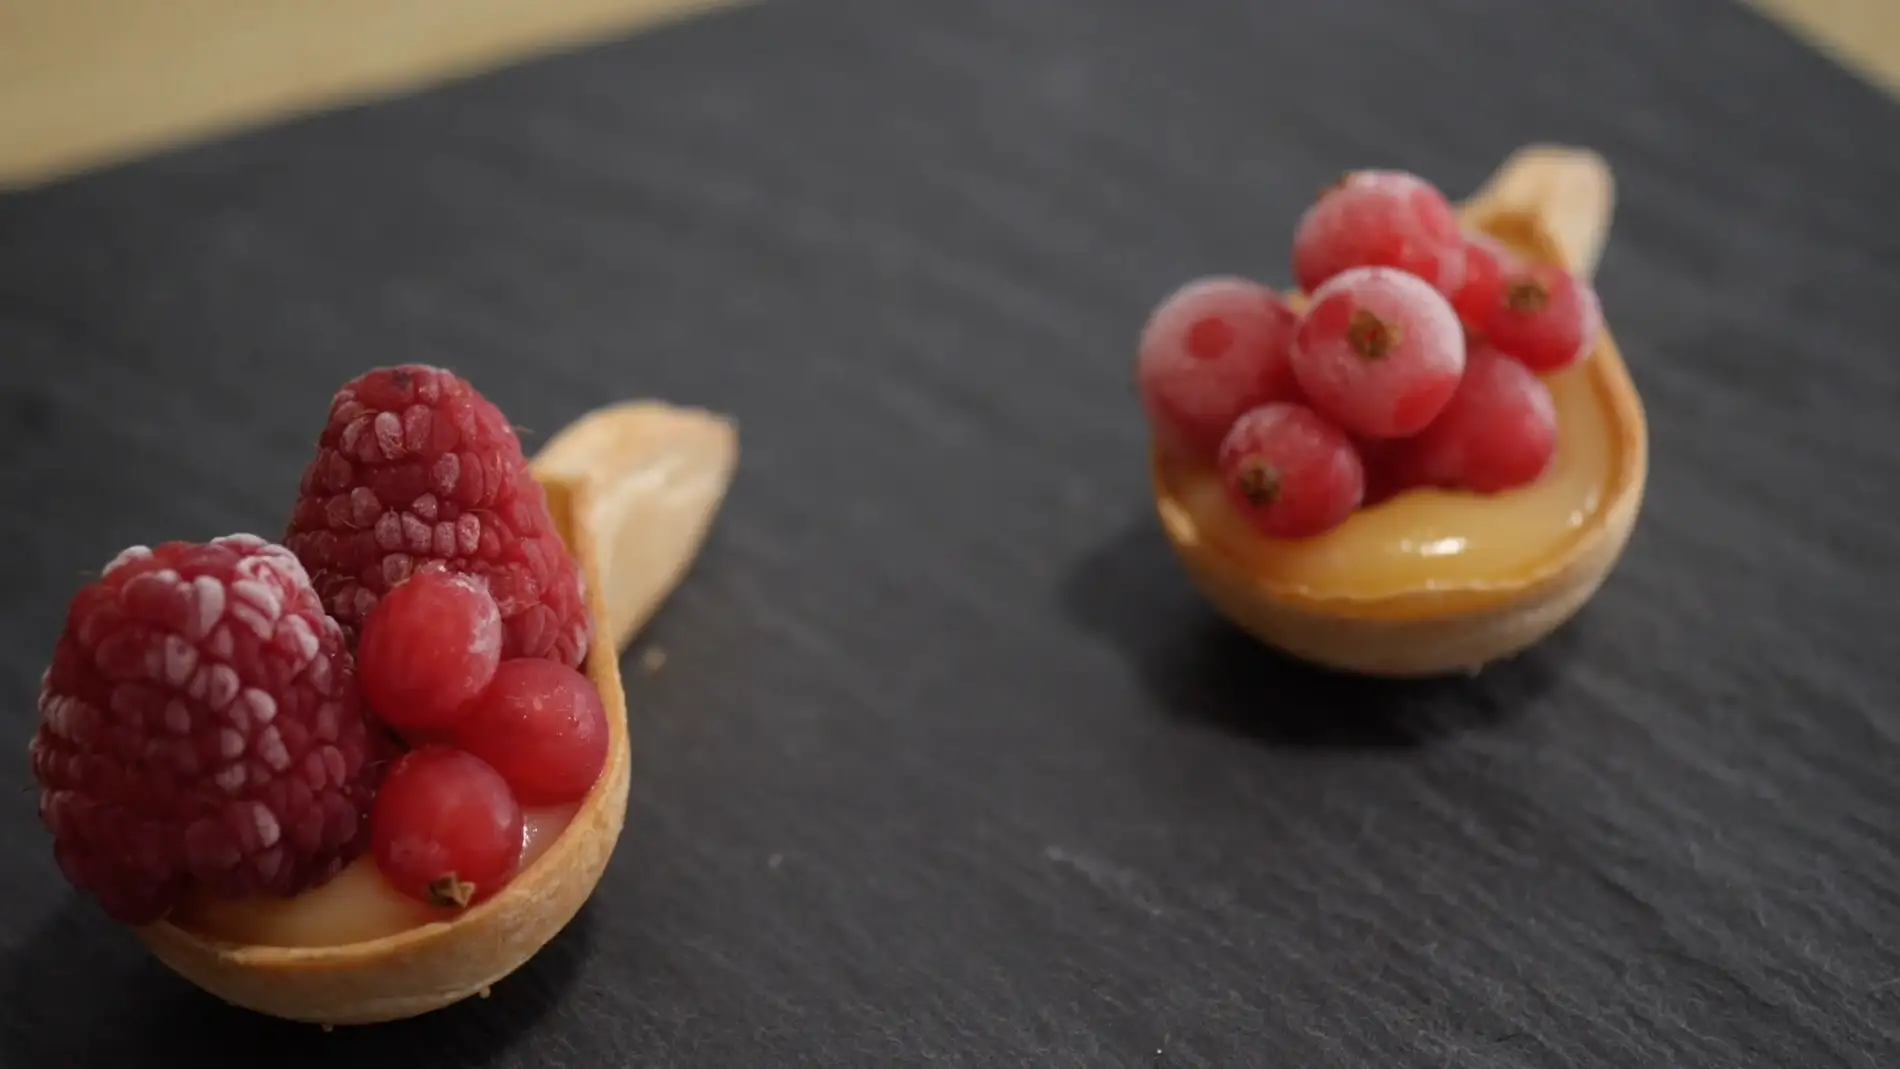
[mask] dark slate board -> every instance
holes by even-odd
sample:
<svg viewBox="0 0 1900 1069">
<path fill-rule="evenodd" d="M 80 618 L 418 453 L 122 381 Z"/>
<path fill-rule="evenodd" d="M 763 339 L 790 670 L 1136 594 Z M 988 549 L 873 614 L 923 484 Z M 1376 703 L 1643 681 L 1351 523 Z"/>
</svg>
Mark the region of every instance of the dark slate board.
<svg viewBox="0 0 1900 1069">
<path fill-rule="evenodd" d="M 60 884 L 36 819 L 23 760 L 0 764 L 8 864 L 0 869 L 0 1063 L 24 1069 L 215 1063 L 376 1067 L 840 1066 L 1889 1067 L 1900 1063 L 1900 719 L 1894 414 L 1900 402 L 1900 112 L 1744 10 L 1711 0 L 1352 0 L 1276 4 L 1175 0 L 839 0 L 744 10 L 401 101 L 328 115 L 0 201 L 0 717 L 21 743 L 63 603 L 88 570 L 131 542 L 278 528 L 331 389 L 366 365 L 416 359 L 456 365 L 542 433 L 601 401 L 645 393 L 734 411 L 744 423 L 744 470 L 699 569 L 647 636 L 671 655 L 658 675 L 629 674 L 638 757 L 628 834 L 600 893 L 573 929 L 492 998 L 413 1023 L 326 1035 L 228 1010 L 172 978 Z M 1349 165 L 1409 166 L 1464 191 L 1516 144 L 1546 138 L 1597 145 L 1618 167 L 1624 197 L 1601 288 L 1654 420 L 1650 505 L 1622 567 L 1589 611 L 1545 647 L 1472 681 L 1396 687 L 1325 677 L 1274 659 L 1225 630 L 1188 590 L 1151 522 L 1129 379 L 1130 340 L 1153 299 L 1190 274 L 1235 269 L 1282 282 L 1291 219 L 1320 184 Z"/>
</svg>

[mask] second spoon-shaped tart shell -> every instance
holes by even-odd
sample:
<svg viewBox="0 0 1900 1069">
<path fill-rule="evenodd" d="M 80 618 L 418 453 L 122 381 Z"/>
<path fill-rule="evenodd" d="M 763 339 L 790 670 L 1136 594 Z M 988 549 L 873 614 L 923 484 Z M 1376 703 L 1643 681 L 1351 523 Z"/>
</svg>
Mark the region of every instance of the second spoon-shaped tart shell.
<svg viewBox="0 0 1900 1069">
<path fill-rule="evenodd" d="M 1593 515 L 1546 559 L 1529 569 L 1483 581 L 1420 585 L 1377 596 L 1353 596 L 1263 577 L 1204 533 L 1187 502 L 1183 482 L 1195 474 L 1155 451 L 1151 457 L 1154 498 L 1162 526 L 1193 583 L 1224 616 L 1266 644 L 1320 666 L 1359 674 L 1416 678 L 1474 670 L 1537 644 L 1574 615 L 1595 594 L 1622 554 L 1641 508 L 1647 473 L 1647 429 L 1642 403 L 1607 325 L 1586 362 L 1587 383 L 1609 427 L 1610 474 Z M 1527 257 L 1561 265 L 1586 277 L 1592 274 L 1608 226 L 1611 201 L 1610 173 L 1601 159 L 1585 151 L 1540 147 L 1519 151 L 1462 210 L 1467 228 L 1491 235 Z"/>
</svg>

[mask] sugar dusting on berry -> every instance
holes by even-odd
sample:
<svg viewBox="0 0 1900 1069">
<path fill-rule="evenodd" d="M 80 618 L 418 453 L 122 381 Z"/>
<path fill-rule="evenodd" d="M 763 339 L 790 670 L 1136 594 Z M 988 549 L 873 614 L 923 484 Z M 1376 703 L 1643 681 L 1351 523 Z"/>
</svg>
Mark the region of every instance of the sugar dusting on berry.
<svg viewBox="0 0 1900 1069">
<path fill-rule="evenodd" d="M 1416 276 L 1391 268 L 1365 267 L 1342 272 L 1315 291 L 1295 333 L 1290 362 L 1299 385 L 1314 408 L 1358 436 L 1377 438 L 1402 437 L 1423 429 L 1451 397 L 1464 367 L 1465 341 L 1462 327 L 1448 300 Z"/>
<path fill-rule="evenodd" d="M 1223 443 L 1219 458 L 1223 487 L 1239 511 L 1261 534 L 1273 538 L 1304 538 L 1318 535 L 1343 523 L 1362 502 L 1365 486 L 1364 469 L 1349 437 L 1324 417 L 1304 406 L 1282 402 L 1264 405 L 1241 416 Z"/>
<path fill-rule="evenodd" d="M 445 370 L 418 364 L 372 370 L 345 385 L 335 396 L 314 457 L 306 469 L 285 542 L 307 567 L 325 605 L 353 640 L 381 596 L 431 562 L 484 579 L 502 614 L 504 657 L 545 657 L 573 667 L 581 664 L 590 634 L 579 571 L 555 529 L 543 491 L 530 472 L 518 438 L 502 413 L 470 384 Z"/>
<path fill-rule="evenodd" d="M 1405 271 L 1448 294 L 1461 286 L 1465 268 L 1464 243 L 1453 208 L 1440 190 L 1421 177 L 1404 171 L 1366 170 L 1348 174 L 1320 195 L 1302 216 L 1293 239 L 1293 265 L 1297 283 L 1310 293 L 1343 271 L 1357 267 L 1382 266 Z"/>
<path fill-rule="evenodd" d="M 124 923 L 143 924 L 162 919 L 193 887 L 226 897 L 294 894 L 325 882 L 366 847 L 368 810 L 379 773 L 380 739 L 362 709 L 342 632 L 322 609 L 302 565 L 286 550 L 247 534 L 200 544 L 178 542 L 126 549 L 74 598 L 42 684 L 39 726 L 29 748 L 43 820 L 53 835 L 55 856 L 67 878 Z"/>
<path fill-rule="evenodd" d="M 1287 358 L 1296 316 L 1284 299 L 1268 286 L 1233 276 L 1211 276 L 1189 281 L 1155 306 L 1138 340 L 1136 378 L 1141 402 L 1159 441 L 1167 450 L 1211 461 L 1229 427 L 1245 411 L 1267 402 L 1292 398 L 1297 393 Z"/>
</svg>

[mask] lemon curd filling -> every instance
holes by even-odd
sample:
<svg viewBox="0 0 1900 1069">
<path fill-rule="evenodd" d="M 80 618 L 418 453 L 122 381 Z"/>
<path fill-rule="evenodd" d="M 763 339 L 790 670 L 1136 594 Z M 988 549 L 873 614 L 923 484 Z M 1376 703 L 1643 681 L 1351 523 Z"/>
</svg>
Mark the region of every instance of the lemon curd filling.
<svg viewBox="0 0 1900 1069">
<path fill-rule="evenodd" d="M 1179 502 L 1193 515 L 1203 537 L 1267 584 L 1316 596 L 1372 599 L 1413 590 L 1479 586 L 1522 579 L 1561 552 L 1594 518 L 1613 477 L 1615 448 L 1609 413 L 1592 380 L 1589 359 L 1546 378 L 1558 413 L 1558 445 L 1552 466 L 1534 483 L 1494 495 L 1415 489 L 1358 512 L 1334 530 L 1309 540 L 1279 541 L 1261 538 L 1227 502 L 1215 472 L 1175 469 L 1164 474 Z"/>
<path fill-rule="evenodd" d="M 285 947 L 330 947 L 377 939 L 453 916 L 395 891 L 383 878 L 372 857 L 365 854 L 324 885 L 290 899 L 259 897 L 233 901 L 201 896 L 188 901 L 171 919 L 177 926 L 218 940 L 249 945 Z M 518 874 L 533 864 L 570 823 L 579 805 L 524 811 L 524 848 Z"/>
</svg>

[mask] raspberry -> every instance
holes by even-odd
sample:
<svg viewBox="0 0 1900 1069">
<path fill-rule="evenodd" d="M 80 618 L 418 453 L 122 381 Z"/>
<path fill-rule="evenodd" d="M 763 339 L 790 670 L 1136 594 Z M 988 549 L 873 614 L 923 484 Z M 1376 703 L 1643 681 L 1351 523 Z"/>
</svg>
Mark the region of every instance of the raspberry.
<svg viewBox="0 0 1900 1069">
<path fill-rule="evenodd" d="M 542 489 L 531 476 L 518 439 L 500 411 L 463 380 L 446 370 L 418 365 L 375 369 L 346 384 L 335 396 L 315 456 L 305 472 L 285 543 L 307 567 L 324 604 L 353 640 L 379 598 L 431 560 L 485 580 L 503 618 L 502 657 L 541 656 L 572 666 L 580 665 L 590 636 L 579 572 L 552 523 Z"/>
<path fill-rule="evenodd" d="M 1376 266 L 1394 268 L 1417 276 L 1444 293 L 1455 292 L 1462 280 L 1464 242 L 1454 210 L 1443 193 L 1422 177 L 1402 171 L 1370 170 L 1350 173 L 1319 197 L 1300 219 L 1293 242 L 1293 268 L 1298 285 L 1310 294 L 1338 274 L 1353 268 Z"/>
<path fill-rule="evenodd" d="M 357 650 L 357 675 L 364 698 L 383 721 L 413 741 L 450 728 L 468 702 L 483 692 L 495 676 L 500 660 L 502 625 L 496 604 L 480 581 L 430 565 L 384 595 L 365 620 Z"/>
<path fill-rule="evenodd" d="M 589 791 L 604 766 L 608 747 L 608 729 L 603 704 L 593 683 L 579 672 L 540 658 L 503 662 L 489 687 L 464 711 L 452 741 L 489 764 L 506 780 L 521 803 L 528 806 L 556 805 L 576 801 Z"/>
<path fill-rule="evenodd" d="M 1159 304 L 1144 327 L 1138 347 L 1137 382 L 1146 414 L 1159 442 L 1182 455 L 1211 462 L 1227 430 L 1243 412 L 1271 401 L 1292 399 L 1296 393 L 1287 354 L 1297 316 L 1273 289 L 1244 279 L 1222 276 L 1203 278 L 1187 283 Z"/>
<path fill-rule="evenodd" d="M 1453 399 L 1432 425 L 1412 439 L 1391 443 L 1395 480 L 1409 485 L 1431 485 L 1490 494 L 1529 484 L 1549 469 L 1557 447 L 1558 426 L 1554 402 L 1546 386 L 1531 370 L 1482 344 L 1471 350 L 1463 379 Z"/>
<path fill-rule="evenodd" d="M 441 746 L 426 746 L 403 755 L 392 768 L 377 798 L 371 822 L 375 857 L 379 869 L 394 888 L 420 901 L 443 908 L 460 908 L 488 897 L 505 885 L 519 862 L 524 844 L 524 819 L 520 806 L 499 774 L 479 758 L 457 749 Z"/>
<path fill-rule="evenodd" d="M 1498 298 L 1480 325 L 1483 334 L 1499 351 L 1541 374 L 1568 368 L 1592 349 L 1601 327 L 1601 307 L 1594 289 L 1557 265 L 1530 264 L 1505 274 Z"/>
<path fill-rule="evenodd" d="M 1293 403 L 1273 403 L 1244 414 L 1226 437 L 1219 454 L 1219 470 L 1232 503 L 1264 536 L 1294 540 L 1321 534 L 1341 524 L 1361 505 L 1366 481 L 1360 459 L 1347 435 L 1314 411 Z"/>
<path fill-rule="evenodd" d="M 1464 251 L 1465 268 L 1462 283 L 1450 296 L 1451 303 L 1462 320 L 1473 328 L 1480 329 L 1502 301 L 1506 272 L 1519 269 L 1512 253 L 1500 243 L 1484 235 L 1475 235 L 1466 240 Z"/>
<path fill-rule="evenodd" d="M 248 535 L 234 535 L 203 544 L 176 542 L 126 549 L 74 597 L 41 687 L 39 726 L 30 747 L 43 821 L 52 833 L 56 859 L 70 882 L 95 896 L 112 917 L 135 926 L 160 920 L 195 886 L 225 897 L 296 894 L 327 881 L 366 846 L 367 815 L 380 765 L 371 752 L 382 738 L 361 707 L 348 651 L 338 625 L 325 615 L 303 568 L 288 551 Z"/>
<path fill-rule="evenodd" d="M 1314 408 L 1355 434 L 1376 438 L 1404 437 L 1425 428 L 1450 399 L 1464 367 L 1465 343 L 1460 323 L 1446 299 L 1417 277 L 1390 268 L 1355 268 L 1336 276 L 1316 291 L 1296 331 L 1291 362 L 1297 381 Z"/>
</svg>

